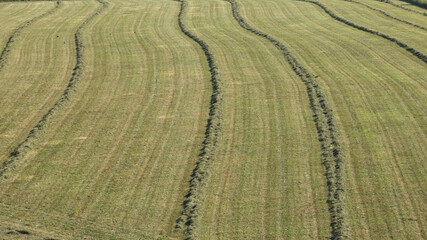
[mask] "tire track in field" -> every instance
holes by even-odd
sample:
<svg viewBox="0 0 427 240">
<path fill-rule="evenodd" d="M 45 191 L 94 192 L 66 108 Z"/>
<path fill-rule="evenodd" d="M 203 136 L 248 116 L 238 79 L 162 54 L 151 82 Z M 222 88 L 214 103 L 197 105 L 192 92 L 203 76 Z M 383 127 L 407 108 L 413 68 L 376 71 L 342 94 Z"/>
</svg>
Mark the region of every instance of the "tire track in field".
<svg viewBox="0 0 427 240">
<path fill-rule="evenodd" d="M 344 206 L 343 199 L 344 195 L 343 176 L 344 159 L 339 142 L 338 136 L 338 132 L 332 112 L 325 95 L 316 80 L 317 77 L 308 72 L 284 45 L 269 35 L 253 28 L 241 17 L 238 3 L 234 0 L 223 0 L 231 3 L 232 12 L 233 16 L 240 26 L 246 30 L 267 40 L 273 44 L 283 55 L 294 71 L 306 86 L 311 108 L 313 112 L 314 121 L 317 129 L 318 139 L 321 144 L 323 160 L 323 164 L 325 168 L 326 174 L 325 173 L 328 189 L 328 199 L 327 201 L 331 218 L 331 223 L 332 233 L 331 239 L 344 239 L 348 238 L 347 231 L 347 225 L 344 212 Z"/>
<path fill-rule="evenodd" d="M 404 10 L 418 14 L 425 16 L 427 16 L 427 13 L 425 13 L 412 9 L 404 7 L 400 5 L 394 3 L 388 0 L 376 0 L 374 1 L 383 2 L 389 4 L 398 8 L 400 8 Z"/>
<path fill-rule="evenodd" d="M 76 64 L 72 72 L 72 75 L 66 88 L 60 99 L 55 103 L 35 126 L 31 130 L 24 141 L 19 144 L 10 154 L 7 160 L 2 165 L 0 168 L 0 178 L 7 178 L 6 174 L 7 170 L 13 168 L 14 164 L 25 156 L 28 151 L 32 149 L 33 146 L 37 144 L 38 139 L 48 125 L 52 124 L 53 118 L 59 112 L 68 104 L 79 83 L 84 77 L 85 64 L 84 49 L 85 46 L 82 41 L 82 32 L 87 25 L 94 20 L 96 16 L 100 14 L 108 8 L 109 3 L 103 0 L 95 0 L 102 5 L 89 17 L 80 25 L 74 35 L 76 52 Z"/>
<path fill-rule="evenodd" d="M 218 67 L 214 55 L 210 52 L 210 48 L 207 43 L 199 38 L 189 31 L 183 21 L 183 15 L 186 10 L 187 4 L 186 0 L 177 0 L 180 4 L 180 10 L 178 16 L 178 24 L 182 32 L 188 37 L 194 41 L 200 46 L 206 57 L 208 64 L 211 77 L 212 93 L 210 103 L 210 109 L 204 139 L 196 165 L 193 170 L 189 184 L 189 190 L 183 203 L 183 209 L 178 219 L 177 219 L 175 228 L 184 230 L 186 239 L 197 239 L 197 228 L 199 223 L 200 207 L 203 203 L 204 190 L 210 175 L 210 166 L 216 155 L 218 142 L 222 132 L 223 98 L 224 91 L 221 80 L 218 77 Z"/>
<path fill-rule="evenodd" d="M 425 63 L 427 63 L 427 56 L 418 51 L 404 43 L 394 38 L 382 33 L 364 27 L 353 23 L 340 17 L 336 15 L 324 5 L 318 2 L 309 0 L 297 0 L 295 1 L 305 2 L 317 5 L 318 6 L 326 13 L 331 17 L 336 20 L 356 29 L 378 36 L 396 44 L 400 47 L 411 53 L 413 55 L 421 60 Z"/>
<path fill-rule="evenodd" d="M 41 19 L 49 15 L 54 13 L 56 11 L 61 7 L 62 7 L 62 3 L 61 0 L 57 0 L 56 3 L 55 7 L 40 15 L 35 17 L 32 19 L 27 21 L 16 29 L 13 32 L 8 39 L 0 55 L 0 71 L 2 71 L 3 70 L 8 58 L 9 54 L 10 51 L 15 39 L 22 31 L 24 29 L 29 26 L 33 23 L 40 19 Z M 1 170 L 0 172 L 0 177 L 1 175 Z"/>
<path fill-rule="evenodd" d="M 397 18 L 393 16 L 392 16 L 386 12 L 383 11 L 379 9 L 374 8 L 368 5 L 361 2 L 356 1 L 352 0 L 343 0 L 345 1 L 358 4 L 366 7 L 367 8 L 380 13 L 387 17 L 403 23 L 420 29 L 426 31 L 427 31 L 427 28 L 423 27 L 407 21 Z"/>
</svg>

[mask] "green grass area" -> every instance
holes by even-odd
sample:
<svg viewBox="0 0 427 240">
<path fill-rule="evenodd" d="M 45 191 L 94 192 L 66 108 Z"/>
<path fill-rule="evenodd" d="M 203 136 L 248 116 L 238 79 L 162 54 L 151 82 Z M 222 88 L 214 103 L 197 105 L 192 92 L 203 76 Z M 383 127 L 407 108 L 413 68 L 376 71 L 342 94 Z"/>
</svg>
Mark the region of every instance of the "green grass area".
<svg viewBox="0 0 427 240">
<path fill-rule="evenodd" d="M 318 75 L 323 87 L 328 90 L 330 99 L 334 105 L 334 113 L 341 126 L 341 134 L 347 154 L 346 171 L 346 209 L 352 237 L 358 239 L 365 239 L 369 237 L 382 238 L 387 235 L 399 238 L 418 238 L 423 235 L 425 223 L 422 214 L 424 207 L 421 199 L 425 198 L 421 191 L 425 186 L 422 181 L 426 176 L 421 169 L 415 166 L 426 166 L 422 161 L 425 141 L 425 120 L 423 116 L 426 102 L 422 96 L 425 94 L 425 63 L 405 52 L 393 43 L 350 27 L 333 19 L 317 6 L 308 3 L 288 1 L 284 4 L 278 1 L 268 1 L 262 4 L 250 0 L 241 2 L 247 18 L 253 25 L 278 38 L 288 42 L 290 48 L 298 54 L 302 62 Z M 370 25 L 364 16 L 371 16 L 373 22 L 391 22 L 381 16 L 343 1 L 323 2 L 341 16 L 366 27 L 373 27 L 377 30 L 411 42 L 413 46 L 425 50 L 425 41 L 407 38 L 405 31 L 410 28 L 393 22 L 402 32 L 388 28 L 382 28 L 382 24 Z M 403 219 L 418 219 L 401 221 L 394 218 L 398 212 Z M 421 31 L 414 30 L 414 34 L 426 34 Z M 397 195 L 390 195 L 391 191 Z"/>
<path fill-rule="evenodd" d="M 61 1 L 59 8 L 54 1 L 0 2 L 0 52 L 0 60 L 0 239 L 336 239 L 341 232 L 350 239 L 426 239 L 426 213 L 427 153 L 427 66 L 422 57 L 427 55 L 426 10 L 398 1 L 386 2 L 370 0 L 264 0 L 184 0 L 90 0 L 86 1 Z"/>
<path fill-rule="evenodd" d="M 82 40 L 85 45 L 83 53 L 85 72 L 68 105 L 56 114 L 34 141 L 32 148 L 16 163 L 14 168 L 5 174 L 10 177 L 1 181 L 2 216 L 8 223 L 10 215 L 22 224 L 27 224 L 77 238 L 86 235 L 97 238 L 115 236 L 127 239 L 147 234 L 155 236 L 170 230 L 180 211 L 190 173 L 200 148 L 208 111 L 209 82 L 202 51 L 179 30 L 177 23 L 178 3 L 169 1 L 133 2 L 112 2 L 110 7 L 82 31 Z M 20 38 L 15 44 L 30 48 L 24 52 L 33 55 L 23 58 L 19 51 L 12 51 L 1 78 L 7 88 L 20 94 L 22 103 L 3 95 L 5 103 L 17 116 L 10 126 L 3 123 L 12 119 L 4 118 L 1 126 L 8 126 L 5 131 L 17 133 L 15 142 L 22 141 L 30 129 L 62 94 L 70 79 L 75 60 L 74 32 L 100 5 L 94 1 L 84 2 L 64 2 L 61 11 L 29 27 L 41 40 Z M 37 210 L 49 217 L 39 219 L 39 214 L 29 214 L 21 209 Z M 21 109 L 25 104 L 34 104 L 28 109 Z M 72 227 L 81 228 L 81 231 L 73 231 Z M 7 157 L 7 148 L 1 160 Z M 122 225 L 116 229 L 110 226 Z M 23 64 L 13 64 L 20 60 Z"/>
<path fill-rule="evenodd" d="M 225 107 L 222 142 L 212 168 L 212 177 L 206 188 L 205 204 L 200 214 L 201 220 L 199 234 L 200 239 L 209 239 L 216 238 L 233 239 L 272 237 L 285 238 L 289 236 L 314 237 L 329 235 L 329 218 L 326 202 L 326 185 L 323 176 L 324 172 L 314 123 L 305 86 L 294 73 L 279 51 L 267 41 L 253 35 L 240 27 L 231 14 L 230 5 L 224 1 L 188 1 L 188 10 L 185 22 L 197 35 L 211 46 L 211 50 L 218 60 L 218 68 L 225 87 L 224 103 Z"/>
</svg>

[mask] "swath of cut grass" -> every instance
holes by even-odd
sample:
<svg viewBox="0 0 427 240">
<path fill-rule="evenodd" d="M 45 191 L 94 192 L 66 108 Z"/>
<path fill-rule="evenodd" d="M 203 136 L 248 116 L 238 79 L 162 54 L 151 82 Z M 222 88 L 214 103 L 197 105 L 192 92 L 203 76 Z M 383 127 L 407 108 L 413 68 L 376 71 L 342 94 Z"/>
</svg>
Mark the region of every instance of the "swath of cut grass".
<svg viewBox="0 0 427 240">
<path fill-rule="evenodd" d="M 392 6 L 405 10 L 409 12 L 415 13 L 421 15 L 427 16 L 427 13 L 425 13 L 409 8 L 403 6 L 395 3 L 389 0 L 376 0 L 374 1 L 382 2 L 386 3 Z"/>
<path fill-rule="evenodd" d="M 198 44 L 202 48 L 207 60 L 211 77 L 212 89 L 212 93 L 210 103 L 210 111 L 205 134 L 205 138 L 203 144 L 198 160 L 191 176 L 189 190 L 185 198 L 183 205 L 183 211 L 177 221 L 177 228 L 184 228 L 186 239 L 198 239 L 196 228 L 197 229 L 199 222 L 198 216 L 200 213 L 199 207 L 203 204 L 203 199 L 204 189 L 209 178 L 210 172 L 210 166 L 214 160 L 217 150 L 218 141 L 221 136 L 221 126 L 223 114 L 223 87 L 218 75 L 218 69 L 216 61 L 207 44 L 188 30 L 183 20 L 183 14 L 185 14 L 187 4 L 185 0 L 180 0 L 181 6 L 178 18 L 178 23 L 182 32 Z"/>
<path fill-rule="evenodd" d="M 212 167 L 212 173 L 205 189 L 204 205 L 200 205 L 200 222 L 196 230 L 200 239 L 214 239 L 218 237 L 226 239 L 273 238 L 329 236 L 331 229 L 327 201 L 327 188 L 324 182 L 324 169 L 316 130 L 305 86 L 297 76 L 279 51 L 265 39 L 259 37 L 241 28 L 234 19 L 228 2 L 218 0 L 210 2 L 194 0 L 189 0 L 185 21 L 189 29 L 207 42 L 216 58 L 227 93 L 224 97 L 225 108 L 222 140 L 218 147 L 218 152 Z"/>
<path fill-rule="evenodd" d="M 82 31 L 82 39 L 85 46 L 83 53 L 86 66 L 85 77 L 62 112 L 55 116 L 55 124 L 49 125 L 39 139 L 39 143 L 16 166 L 7 179 L 2 180 L 0 188 L 1 201 L 10 207 L 0 207 L 1 222 L 13 221 L 37 226 L 46 231 L 60 232 L 72 239 L 94 238 L 99 239 L 153 239 L 170 233 L 182 208 L 181 204 L 188 189 L 188 183 L 204 138 L 205 125 L 208 118 L 211 89 L 208 67 L 203 53 L 197 44 L 180 31 L 176 17 L 179 11 L 179 3 L 172 1 L 112 1 L 108 8 Z M 83 14 L 82 22 L 99 6 L 95 1 L 87 2 L 91 9 Z M 43 29 L 42 34 L 50 33 L 52 26 L 48 25 Z M 24 203 L 19 196 L 25 192 L 26 199 Z M 37 215 L 44 215 L 44 219 L 37 219 Z M 37 191 L 37 186 L 41 186 L 42 192 Z M 25 207 L 29 207 L 31 211 L 24 211 Z"/>
<path fill-rule="evenodd" d="M 353 23 L 342 18 L 336 15 L 324 5 L 318 2 L 307 0 L 295 0 L 297 1 L 306 2 L 314 4 L 318 6 L 323 10 L 331 17 L 336 20 L 356 29 L 375 35 L 385 39 L 396 44 L 400 47 L 411 53 L 413 55 L 421 60 L 425 63 L 427 63 L 427 56 L 413 48 L 402 42 L 394 38 L 382 33 L 367 28 Z"/>
<path fill-rule="evenodd" d="M 345 198 L 340 199 L 345 207 L 345 236 L 351 239 L 423 239 L 427 238 L 425 217 L 426 149 L 427 82 L 424 62 L 399 46 L 373 34 L 350 27 L 334 19 L 318 6 L 291 0 L 196 0 L 170 1 L 109 0 L 110 6 L 82 30 L 84 77 L 64 108 L 52 118 L 31 146 L 0 181 L 0 238 L 18 237 L 40 239 L 313 239 L 339 238 L 331 230 L 333 208 L 329 182 L 342 181 Z M 62 95 L 75 66 L 75 31 L 100 5 L 92 1 L 64 1 L 62 9 L 23 30 L 12 46 L 6 67 L 0 74 L 0 148 L 1 163 L 28 132 Z M 361 5 L 338 0 L 315 0 L 346 20 L 397 39 L 423 52 L 427 51 L 424 39 L 426 32 L 402 21 L 425 27 L 424 16 L 370 0 L 356 0 L 403 21 Z M 7 27 L 1 36 L 3 43 L 20 24 L 49 9 L 53 3 L 1 3 L 0 12 L 16 9 L 33 13 L 9 24 L 1 13 L 0 22 Z M 210 137 L 209 122 L 212 118 L 213 96 L 217 90 L 212 81 L 212 65 L 222 90 L 220 134 Z M 337 180 L 332 139 L 339 141 L 339 150 L 345 160 L 345 173 Z M 215 155 L 205 147 L 216 137 Z M 189 180 L 194 199 L 188 202 Z"/>
<path fill-rule="evenodd" d="M 344 156 L 342 155 L 338 138 L 338 133 L 332 111 L 328 103 L 324 94 L 319 85 L 316 81 L 316 77 L 307 71 L 284 45 L 267 34 L 253 28 L 241 17 L 239 10 L 239 6 L 237 2 L 233 0 L 226 0 L 231 4 L 234 17 L 241 27 L 253 33 L 266 39 L 276 46 L 277 49 L 281 51 L 296 74 L 299 76 L 306 86 L 310 101 L 310 105 L 314 115 L 314 121 L 316 125 L 323 153 L 329 197 L 328 201 L 331 217 L 332 239 L 347 239 L 347 228 L 345 220 L 345 212 L 342 200 L 344 198 L 343 171 Z"/>
<path fill-rule="evenodd" d="M 2 71 L 7 61 L 8 55 L 11 50 L 11 48 L 15 39 L 20 33 L 24 29 L 29 26 L 36 21 L 53 13 L 59 8 L 62 6 L 61 1 L 57 0 L 56 3 L 55 7 L 48 11 L 32 19 L 27 21 L 16 29 L 13 32 L 9 37 L 0 55 L 0 71 Z"/>
<path fill-rule="evenodd" d="M 427 9 L 427 1 L 425 0 L 399 0 L 401 1 L 409 3 L 419 7 Z"/>
<path fill-rule="evenodd" d="M 346 156 L 346 173 L 344 178 L 346 189 L 345 203 L 350 235 L 352 239 L 380 239 L 384 238 L 423 239 L 425 226 L 422 199 L 426 197 L 420 190 L 425 188 L 421 180 L 427 177 L 417 166 L 424 166 L 423 159 L 426 132 L 424 128 L 427 102 L 425 98 L 426 88 L 425 63 L 414 57 L 394 44 L 384 44 L 384 39 L 346 26 L 330 17 L 318 6 L 310 4 L 302 4 L 295 1 L 269 1 L 261 3 L 254 0 L 244 0 L 241 6 L 246 21 L 276 38 L 285 40 L 298 58 L 313 72 L 319 75 L 318 79 L 333 107 L 340 131 L 343 152 Z M 353 21 L 358 17 L 363 24 L 369 23 L 368 19 L 376 24 L 374 28 L 386 30 L 388 19 L 361 7 L 348 8 L 348 4 L 342 1 L 322 1 L 337 13 L 344 14 Z M 404 11 L 393 9 L 393 14 L 401 18 L 406 17 Z M 410 19 L 421 22 L 424 16 L 412 15 Z M 423 31 L 410 28 L 414 35 L 425 35 Z M 404 215 L 419 221 L 399 221 Z M 386 33 L 400 36 L 397 29 Z M 422 41 L 414 42 L 416 46 L 425 47 Z M 396 23 L 399 28 L 406 28 L 404 24 Z"/>
<path fill-rule="evenodd" d="M 374 11 L 379 12 L 385 16 L 387 17 L 403 23 L 410 25 L 423 30 L 427 31 L 427 28 L 423 27 L 418 25 L 396 17 L 392 16 L 386 12 L 379 9 L 374 8 L 368 5 L 361 2 L 356 1 L 352 0 L 343 0 L 345 1 L 358 4 L 366 7 Z"/>
<path fill-rule="evenodd" d="M 108 6 L 108 2 L 101 0 L 96 0 L 102 4 L 100 8 L 84 22 L 79 27 L 74 35 L 76 54 L 76 64 L 73 70 L 72 76 L 62 96 L 54 105 L 31 130 L 25 140 L 18 145 L 10 154 L 7 160 L 3 162 L 0 168 L 0 179 L 4 178 L 6 172 L 11 170 L 16 161 L 19 161 L 25 154 L 37 141 L 39 135 L 43 133 L 44 128 L 49 124 L 53 116 L 65 107 L 76 88 L 78 83 L 83 77 L 85 65 L 84 60 L 84 56 L 82 52 L 84 48 L 84 45 L 81 38 L 82 32 L 85 26 L 91 22 L 95 17 L 103 12 Z M 56 5 L 59 6 L 59 0 Z"/>
</svg>

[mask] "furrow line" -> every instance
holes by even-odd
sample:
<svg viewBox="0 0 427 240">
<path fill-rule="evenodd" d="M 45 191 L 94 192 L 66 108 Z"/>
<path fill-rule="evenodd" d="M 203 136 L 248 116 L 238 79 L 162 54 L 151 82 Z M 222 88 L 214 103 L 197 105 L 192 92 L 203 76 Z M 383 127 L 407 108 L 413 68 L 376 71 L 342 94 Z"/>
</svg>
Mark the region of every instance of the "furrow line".
<svg viewBox="0 0 427 240">
<path fill-rule="evenodd" d="M 427 31 L 427 28 L 417 25 L 412 23 L 395 17 L 383 11 L 372 7 L 368 5 L 361 2 L 356 1 L 352 0 L 343 0 L 345 1 L 355 3 L 366 7 L 367 8 L 372 9 L 370 10 L 376 11 L 382 14 L 387 17 L 395 20 L 412 26 L 423 30 L 426 31 Z"/>
<path fill-rule="evenodd" d="M 396 44 L 421 60 L 425 63 L 427 63 L 427 56 L 418 51 L 404 43 L 394 38 L 379 32 L 364 27 L 353 23 L 340 17 L 336 15 L 325 6 L 322 4 L 318 2 L 309 0 L 295 0 L 297 1 L 306 2 L 314 4 L 320 7 L 326 13 L 331 17 L 336 20 L 356 29 L 375 35 L 385 39 L 392 42 Z"/>
<path fill-rule="evenodd" d="M 10 36 L 7 41 L 0 55 L 0 72 L 3 70 L 8 58 L 11 47 L 12 46 L 15 39 L 22 31 L 24 29 L 29 26 L 33 23 L 53 13 L 63 6 L 61 0 L 57 0 L 56 3 L 55 7 L 40 15 L 35 17 L 32 19 L 27 21 L 16 29 L 15 30 Z"/>
<path fill-rule="evenodd" d="M 72 75 L 60 99 L 48 111 L 41 119 L 31 130 L 23 142 L 20 143 L 10 154 L 7 160 L 2 165 L 0 168 L 0 178 L 8 178 L 5 174 L 8 170 L 13 168 L 14 164 L 24 157 L 29 150 L 36 145 L 38 139 L 46 128 L 51 124 L 52 124 L 53 118 L 59 112 L 69 103 L 72 96 L 77 89 L 79 83 L 84 77 L 85 64 L 84 53 L 83 54 L 85 45 L 82 40 L 82 32 L 87 25 L 98 15 L 108 8 L 109 3 L 103 0 L 95 0 L 101 4 L 101 6 L 79 26 L 74 35 L 76 54 L 76 64 L 72 72 Z"/>
<path fill-rule="evenodd" d="M 203 205 L 204 191 L 210 176 L 210 167 L 216 156 L 218 142 L 222 132 L 223 112 L 223 96 L 224 92 L 223 85 L 218 76 L 219 74 L 217 64 L 214 56 L 211 52 L 208 44 L 192 33 L 188 29 L 183 21 L 183 17 L 187 7 L 187 2 L 184 0 L 177 0 L 181 5 L 178 17 L 178 24 L 182 32 L 188 37 L 194 41 L 200 46 L 206 57 L 208 64 L 211 77 L 212 93 L 210 103 L 210 109 L 204 138 L 196 166 L 193 170 L 189 184 L 189 190 L 183 203 L 183 209 L 180 216 L 176 222 L 176 229 L 183 229 L 186 239 L 197 239 L 197 229 L 199 222 L 201 211 L 200 206 Z"/>
<path fill-rule="evenodd" d="M 376 0 L 374 1 L 383 2 L 389 4 L 398 8 L 400 8 L 407 11 L 422 15 L 427 16 L 427 13 L 422 13 L 424 12 L 417 11 L 413 9 L 407 8 L 400 5 L 394 3 L 388 0 Z"/>
<path fill-rule="evenodd" d="M 241 17 L 238 3 L 234 0 L 223 0 L 231 3 L 232 12 L 233 16 L 240 26 L 246 30 L 267 40 L 273 44 L 283 55 L 292 68 L 295 73 L 301 80 L 305 84 L 310 103 L 318 135 L 318 139 L 321 145 L 323 161 L 326 173 L 325 173 L 328 190 L 328 199 L 327 201 L 331 219 L 331 239 L 347 239 L 347 225 L 345 217 L 343 200 L 344 196 L 343 176 L 344 172 L 344 159 L 339 142 L 338 129 L 335 122 L 331 108 L 328 103 L 325 95 L 316 80 L 317 76 L 312 75 L 292 54 L 283 44 L 267 34 L 253 28 Z"/>
</svg>

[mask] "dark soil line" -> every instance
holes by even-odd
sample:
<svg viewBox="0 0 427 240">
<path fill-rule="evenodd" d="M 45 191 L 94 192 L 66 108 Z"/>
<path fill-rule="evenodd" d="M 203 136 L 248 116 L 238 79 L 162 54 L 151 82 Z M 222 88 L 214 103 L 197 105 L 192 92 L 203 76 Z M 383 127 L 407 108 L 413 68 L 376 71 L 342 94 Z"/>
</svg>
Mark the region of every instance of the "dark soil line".
<svg viewBox="0 0 427 240">
<path fill-rule="evenodd" d="M 59 9 L 62 5 L 61 1 L 57 0 L 56 3 L 55 7 L 49 10 L 43 14 L 35 17 L 32 19 L 27 21 L 20 26 L 14 31 L 13 32 L 8 39 L 0 55 L 0 71 L 2 71 L 3 70 L 8 58 L 9 53 L 16 37 L 22 32 L 22 30 L 29 26 L 33 23 L 53 13 Z"/>
<path fill-rule="evenodd" d="M 19 144 L 10 154 L 7 160 L 2 165 L 0 168 L 0 178 L 7 178 L 6 172 L 10 172 L 14 165 L 25 156 L 27 152 L 35 146 L 44 130 L 53 122 L 53 117 L 59 113 L 69 102 L 77 87 L 79 82 L 84 78 L 85 63 L 84 56 L 84 44 L 82 41 L 83 30 L 95 17 L 103 12 L 108 7 L 109 3 L 103 0 L 95 0 L 102 4 L 95 12 L 80 25 L 74 35 L 76 52 L 76 64 L 74 68 L 68 84 L 61 97 L 53 106 L 31 130 L 24 141 Z"/>
<path fill-rule="evenodd" d="M 394 3 L 388 0 L 374 0 L 376 1 L 383 2 L 404 10 L 414 13 L 422 15 L 427 16 L 427 13 L 420 12 L 409 8 L 404 7 L 400 5 Z"/>
<path fill-rule="evenodd" d="M 404 20 L 394 17 L 383 11 L 372 7 L 368 5 L 357 1 L 351 0 L 343 0 L 345 1 L 354 3 L 365 6 L 366 7 L 374 11 L 380 12 L 382 14 L 387 17 L 395 20 L 412 26 L 423 30 L 426 31 L 427 31 L 427 28 L 420 26 Z"/>
<path fill-rule="evenodd" d="M 210 109 L 204 138 L 196 166 L 193 170 L 189 184 L 189 190 L 183 203 L 183 209 L 180 216 L 176 222 L 176 229 L 183 229 L 186 239 L 197 239 L 197 229 L 199 222 L 201 212 L 200 207 L 204 202 L 204 196 L 205 188 L 210 176 L 210 168 L 212 161 L 214 161 L 217 150 L 217 146 L 222 132 L 223 112 L 223 97 L 224 91 L 221 80 L 218 77 L 218 69 L 214 55 L 211 52 L 207 43 L 189 31 L 183 21 L 183 16 L 188 3 L 184 0 L 176 0 L 182 4 L 178 15 L 178 24 L 182 32 L 188 37 L 194 41 L 200 46 L 206 57 L 208 64 L 211 77 L 212 93 L 210 103 Z"/>
<path fill-rule="evenodd" d="M 379 32 L 364 27 L 353 23 L 346 20 L 336 15 L 321 3 L 309 0 L 295 0 L 297 1 L 306 2 L 314 4 L 318 6 L 323 10 L 331 17 L 336 20 L 356 29 L 375 35 L 385 39 L 392 42 L 396 44 L 421 60 L 425 63 L 427 63 L 427 56 L 418 51 L 413 48 L 410 47 L 406 44 L 394 38 Z"/>
<path fill-rule="evenodd" d="M 348 239 L 347 229 L 347 225 L 345 217 L 343 200 L 344 196 L 343 176 L 344 170 L 344 159 L 339 142 L 338 129 L 335 122 L 331 108 L 328 103 L 325 95 L 316 80 L 317 76 L 312 75 L 292 54 L 283 44 L 267 34 L 253 28 L 240 15 L 238 3 L 234 0 L 224 0 L 231 4 L 233 16 L 240 26 L 246 30 L 267 40 L 273 44 L 283 55 L 294 71 L 306 86 L 312 112 L 318 135 L 318 139 L 321 145 L 323 162 L 325 169 L 326 182 L 328 187 L 328 198 L 327 202 L 331 218 L 331 239 Z"/>
</svg>

